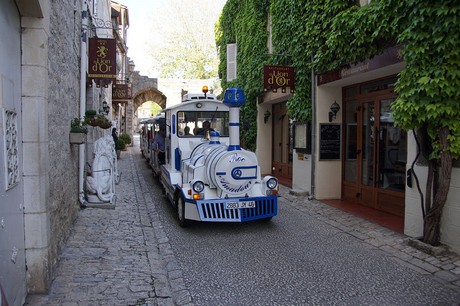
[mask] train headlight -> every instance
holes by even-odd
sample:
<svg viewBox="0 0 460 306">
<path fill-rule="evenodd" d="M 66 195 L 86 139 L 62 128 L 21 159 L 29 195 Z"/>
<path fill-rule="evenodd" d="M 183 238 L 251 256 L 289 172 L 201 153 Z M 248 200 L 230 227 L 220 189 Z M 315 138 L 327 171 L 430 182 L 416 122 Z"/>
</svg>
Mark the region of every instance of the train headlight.
<svg viewBox="0 0 460 306">
<path fill-rule="evenodd" d="M 204 183 L 201 181 L 197 181 L 193 183 L 192 186 L 193 191 L 197 193 L 201 193 L 204 189 Z"/>
<path fill-rule="evenodd" d="M 273 177 L 268 180 L 267 179 L 266 185 L 269 189 L 273 190 L 274 189 L 278 186 L 278 180 L 275 178 Z"/>
</svg>

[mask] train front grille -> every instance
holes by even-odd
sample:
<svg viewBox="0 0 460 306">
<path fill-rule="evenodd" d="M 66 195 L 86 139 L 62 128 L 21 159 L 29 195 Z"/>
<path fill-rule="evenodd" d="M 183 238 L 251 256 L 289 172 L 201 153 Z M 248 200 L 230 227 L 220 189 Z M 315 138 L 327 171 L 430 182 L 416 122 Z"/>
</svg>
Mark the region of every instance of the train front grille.
<svg viewBox="0 0 460 306">
<path fill-rule="evenodd" d="M 197 204 L 199 214 L 202 221 L 227 222 L 241 222 L 271 217 L 277 214 L 277 197 L 265 197 L 263 198 L 245 198 L 244 201 L 255 201 L 256 203 L 254 208 L 226 209 L 225 206 L 225 201 L 198 201 Z"/>
</svg>

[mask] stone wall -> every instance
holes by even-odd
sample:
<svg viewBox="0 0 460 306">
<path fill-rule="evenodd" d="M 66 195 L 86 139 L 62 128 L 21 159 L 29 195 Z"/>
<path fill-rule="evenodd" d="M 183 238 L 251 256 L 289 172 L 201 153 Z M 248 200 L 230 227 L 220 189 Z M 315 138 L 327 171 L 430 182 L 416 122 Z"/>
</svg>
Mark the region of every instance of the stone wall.
<svg viewBox="0 0 460 306">
<path fill-rule="evenodd" d="M 78 2 L 74 13 L 74 1 L 49 1 L 47 7 L 42 7 L 45 16 L 41 22 L 40 41 L 30 39 L 29 44 L 24 43 L 31 54 L 45 54 L 42 58 L 37 59 L 34 65 L 44 71 L 37 74 L 33 69 L 23 75 L 24 83 L 32 83 L 42 90 L 42 97 L 36 97 L 34 103 L 37 107 L 36 112 L 24 105 L 24 113 L 31 111 L 30 117 L 25 128 L 34 131 L 41 135 L 30 147 L 38 153 L 33 155 L 31 163 L 36 165 L 35 185 L 25 188 L 25 197 L 36 201 L 35 207 L 29 207 L 26 214 L 26 239 L 28 274 L 28 293 L 42 293 L 48 290 L 58 262 L 58 255 L 71 230 L 79 209 L 78 194 L 78 146 L 69 144 L 70 119 L 79 116 L 80 38 L 81 16 Z M 32 23 L 28 31 L 37 32 Z"/>
<path fill-rule="evenodd" d="M 25 242 L 27 269 L 27 289 L 29 294 L 47 293 L 59 260 L 58 256 L 71 231 L 80 208 L 79 197 L 79 146 L 69 143 L 70 123 L 72 119 L 80 116 L 80 59 L 81 37 L 81 1 L 58 1 L 44 0 L 39 2 L 37 17 L 23 17 L 21 21 L 22 31 L 22 101 L 24 142 L 24 198 Z M 88 160 L 92 160 L 92 145 L 96 139 L 110 132 L 110 129 L 89 128 L 86 155 Z M 89 107 L 97 109 L 99 105 L 99 91 L 94 96 L 90 94 Z M 110 1 L 98 2 L 106 8 L 110 5 Z M 103 11 L 110 12 L 110 8 Z"/>
<path fill-rule="evenodd" d="M 78 195 L 78 145 L 70 145 L 68 138 L 71 118 L 79 117 L 80 59 L 81 14 L 79 9 L 81 6 L 77 4 L 77 10 L 74 14 L 74 1 L 52 1 L 50 19 L 49 58 L 49 142 L 50 169 L 49 173 L 50 189 L 49 206 L 51 239 L 50 244 L 51 268 L 55 265 L 58 252 L 67 238 L 71 229 L 79 208 Z"/>
</svg>

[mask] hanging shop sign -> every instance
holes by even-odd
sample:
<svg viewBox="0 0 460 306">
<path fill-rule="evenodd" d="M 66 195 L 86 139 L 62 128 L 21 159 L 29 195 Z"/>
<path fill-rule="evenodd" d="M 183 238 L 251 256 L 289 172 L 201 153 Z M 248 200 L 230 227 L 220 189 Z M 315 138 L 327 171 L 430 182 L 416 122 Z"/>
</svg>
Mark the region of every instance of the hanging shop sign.
<svg viewBox="0 0 460 306">
<path fill-rule="evenodd" d="M 128 100 L 132 99 L 132 95 L 131 86 L 130 84 L 113 84 L 112 89 L 112 101 L 115 102 L 128 102 Z"/>
<path fill-rule="evenodd" d="M 294 94 L 295 88 L 295 68 L 291 66 L 274 66 L 264 65 L 264 91 L 270 91 L 277 92 L 279 88 L 284 94 L 286 91 L 289 87 L 290 92 Z"/>
<path fill-rule="evenodd" d="M 116 39 L 98 38 L 89 38 L 89 54 L 88 73 L 88 77 L 90 85 L 94 79 L 97 87 L 101 86 L 101 80 L 107 88 L 109 82 L 115 82 L 116 78 Z"/>
</svg>

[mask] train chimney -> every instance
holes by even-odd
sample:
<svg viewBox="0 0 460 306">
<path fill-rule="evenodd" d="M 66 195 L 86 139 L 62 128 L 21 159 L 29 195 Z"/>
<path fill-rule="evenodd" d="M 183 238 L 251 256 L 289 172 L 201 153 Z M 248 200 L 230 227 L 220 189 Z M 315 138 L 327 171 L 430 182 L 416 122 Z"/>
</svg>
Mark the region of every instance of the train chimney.
<svg viewBox="0 0 460 306">
<path fill-rule="evenodd" d="M 246 101 L 244 94 L 242 89 L 238 88 L 228 88 L 225 92 L 223 102 L 226 105 L 230 108 L 229 115 L 229 135 L 230 137 L 228 151 L 236 150 L 240 150 L 239 125 L 240 127 L 239 118 L 239 114 L 240 108 Z"/>
</svg>

